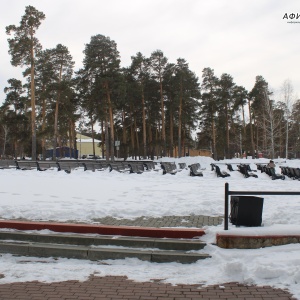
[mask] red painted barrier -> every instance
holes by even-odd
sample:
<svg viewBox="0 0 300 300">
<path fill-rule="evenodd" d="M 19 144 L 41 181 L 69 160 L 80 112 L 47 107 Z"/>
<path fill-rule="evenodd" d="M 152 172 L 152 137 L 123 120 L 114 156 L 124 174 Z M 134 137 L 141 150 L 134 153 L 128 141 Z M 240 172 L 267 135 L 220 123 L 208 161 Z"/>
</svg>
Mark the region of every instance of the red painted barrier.
<svg viewBox="0 0 300 300">
<path fill-rule="evenodd" d="M 64 232 L 86 234 L 116 235 L 127 236 L 152 237 L 150 238 L 183 238 L 190 239 L 204 235 L 205 231 L 202 229 L 176 228 L 159 228 L 145 227 L 123 226 L 110 226 L 102 225 L 84 224 L 62 223 L 41 222 L 27 221 L 0 220 L 0 228 L 4 228 L 22 230 L 43 230 L 47 229 L 56 232 Z"/>
</svg>

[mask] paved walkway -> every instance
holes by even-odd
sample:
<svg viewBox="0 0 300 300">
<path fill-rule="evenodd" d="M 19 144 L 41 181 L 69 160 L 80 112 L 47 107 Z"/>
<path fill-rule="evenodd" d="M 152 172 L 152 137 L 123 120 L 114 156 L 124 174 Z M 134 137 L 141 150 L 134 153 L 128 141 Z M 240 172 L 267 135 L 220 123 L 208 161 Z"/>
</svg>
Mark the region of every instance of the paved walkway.
<svg viewBox="0 0 300 300">
<path fill-rule="evenodd" d="M 106 217 L 102 218 L 94 219 L 94 222 L 98 222 L 103 225 L 124 226 L 132 226 L 151 227 L 155 227 L 159 228 L 164 227 L 189 227 L 202 228 L 205 226 L 209 225 L 209 226 L 222 224 L 223 218 L 222 216 L 214 217 L 202 215 L 191 215 L 189 216 L 168 216 L 160 217 L 154 218 L 156 217 L 147 217 L 143 216 L 135 219 L 119 219 L 111 217 Z"/>
<path fill-rule="evenodd" d="M 47 284 L 35 281 L 31 282 L 4 284 L 0 284 L 0 300 L 69 300 L 73 299 L 82 300 L 115 300 L 119 299 L 128 300 L 194 300 L 198 299 L 215 300 L 219 299 L 228 300 L 238 299 L 241 300 L 254 300 L 258 299 L 263 300 L 295 300 L 289 292 L 267 286 L 247 286 L 236 283 L 227 283 L 207 287 L 203 287 L 199 285 L 179 285 L 173 286 L 158 280 L 154 280 L 150 282 L 135 282 L 121 276 L 108 276 L 104 277 L 92 276 L 86 282 L 72 281 L 67 281 Z M 142 217 L 133 220 L 108 217 L 94 220 L 94 221 L 104 225 L 125 226 L 161 227 L 190 227 L 201 228 L 206 225 L 217 225 L 222 223 L 222 217 L 194 216 L 168 216 L 160 218 Z"/>
<path fill-rule="evenodd" d="M 131 281 L 126 279 L 126 277 L 117 277 L 113 276 L 101 277 L 93 276 L 86 282 L 68 281 L 48 284 L 36 282 L 5 284 L 0 286 L 0 299 L 7 300 L 17 299 L 28 300 L 69 300 L 73 299 L 88 300 L 115 300 L 119 299 L 128 300 L 193 300 L 199 299 L 214 300 L 220 299 L 225 300 L 239 299 L 240 300 L 254 300 L 258 299 L 263 300 L 290 300 L 294 299 L 288 292 L 266 286 L 259 287 L 255 286 L 246 286 L 236 283 L 226 283 L 221 286 L 217 285 L 206 287 L 202 287 L 198 285 L 179 285 L 173 286 L 169 284 L 164 284 L 158 281 L 141 283 Z"/>
</svg>

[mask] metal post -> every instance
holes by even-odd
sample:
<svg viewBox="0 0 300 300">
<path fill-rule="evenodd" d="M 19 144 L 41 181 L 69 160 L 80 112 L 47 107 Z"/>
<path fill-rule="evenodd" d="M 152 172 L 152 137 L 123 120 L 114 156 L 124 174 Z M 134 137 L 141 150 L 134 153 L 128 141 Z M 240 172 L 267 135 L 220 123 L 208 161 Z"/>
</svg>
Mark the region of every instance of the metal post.
<svg viewBox="0 0 300 300">
<path fill-rule="evenodd" d="M 225 209 L 224 214 L 224 230 L 228 230 L 228 211 L 229 213 L 228 204 L 229 188 L 229 184 L 227 183 L 225 183 L 225 201 L 224 205 Z"/>
</svg>

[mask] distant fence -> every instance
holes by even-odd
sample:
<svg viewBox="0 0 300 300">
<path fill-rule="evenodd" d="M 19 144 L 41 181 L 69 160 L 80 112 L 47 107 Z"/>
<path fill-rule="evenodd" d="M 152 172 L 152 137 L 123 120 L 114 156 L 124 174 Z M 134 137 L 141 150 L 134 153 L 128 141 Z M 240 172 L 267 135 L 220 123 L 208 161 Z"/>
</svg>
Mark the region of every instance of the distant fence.
<svg viewBox="0 0 300 300">
<path fill-rule="evenodd" d="M 283 191 L 230 191 L 229 188 L 229 184 L 227 183 L 225 183 L 225 199 L 224 224 L 224 230 L 228 230 L 229 210 L 229 195 L 300 195 L 300 192 L 295 192 L 289 191 L 291 192 Z"/>
</svg>

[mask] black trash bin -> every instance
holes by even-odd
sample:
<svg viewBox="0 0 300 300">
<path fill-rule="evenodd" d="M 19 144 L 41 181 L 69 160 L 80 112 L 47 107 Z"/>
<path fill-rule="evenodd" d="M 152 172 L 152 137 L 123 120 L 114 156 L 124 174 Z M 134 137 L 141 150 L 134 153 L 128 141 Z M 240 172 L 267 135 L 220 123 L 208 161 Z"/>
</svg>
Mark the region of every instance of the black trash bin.
<svg viewBox="0 0 300 300">
<path fill-rule="evenodd" d="M 259 197 L 247 196 L 231 196 L 231 208 L 230 221 L 233 225 L 240 226 L 261 226 L 262 220 L 263 202 L 264 198 Z"/>
</svg>

